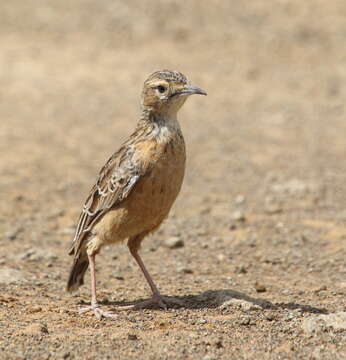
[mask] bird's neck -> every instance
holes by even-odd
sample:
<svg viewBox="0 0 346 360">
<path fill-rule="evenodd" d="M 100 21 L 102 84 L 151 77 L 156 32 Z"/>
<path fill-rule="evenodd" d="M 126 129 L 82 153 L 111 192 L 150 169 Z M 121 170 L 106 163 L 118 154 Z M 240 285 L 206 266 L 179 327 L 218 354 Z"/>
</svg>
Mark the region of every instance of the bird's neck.
<svg viewBox="0 0 346 360">
<path fill-rule="evenodd" d="M 168 141 L 178 133 L 181 133 L 180 125 L 177 119 L 177 112 L 160 112 L 154 111 L 149 108 L 143 108 L 140 120 L 138 124 L 139 127 L 149 127 L 152 129 L 151 134 L 155 139 L 161 142 L 165 142 Z"/>
</svg>

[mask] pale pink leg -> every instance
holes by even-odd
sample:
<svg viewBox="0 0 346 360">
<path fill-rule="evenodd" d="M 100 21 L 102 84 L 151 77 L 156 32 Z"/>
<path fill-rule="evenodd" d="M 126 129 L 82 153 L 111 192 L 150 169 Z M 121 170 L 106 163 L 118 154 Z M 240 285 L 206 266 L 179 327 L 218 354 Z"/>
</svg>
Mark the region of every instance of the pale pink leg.
<svg viewBox="0 0 346 360">
<path fill-rule="evenodd" d="M 93 311 L 97 319 L 99 319 L 99 320 L 103 317 L 117 318 L 119 316 L 118 315 L 114 313 L 109 311 L 105 311 L 100 309 L 97 301 L 96 292 L 96 281 L 95 260 L 96 254 L 92 254 L 94 255 L 88 255 L 89 263 L 90 267 L 91 283 L 91 305 L 86 307 L 85 307 L 78 309 L 79 313 L 83 313 L 89 311 Z"/>
<path fill-rule="evenodd" d="M 174 298 L 170 298 L 162 296 L 159 291 L 152 278 L 146 268 L 141 258 L 138 253 L 139 246 L 142 239 L 142 237 L 135 238 L 131 238 L 128 243 L 128 245 L 130 252 L 136 261 L 144 275 L 144 276 L 148 283 L 152 291 L 153 295 L 151 299 L 142 302 L 133 306 L 136 308 L 142 308 L 146 306 L 154 304 L 158 305 L 162 308 L 167 309 L 167 304 L 171 303 L 176 304 L 181 306 L 183 305 L 182 301 Z"/>
</svg>

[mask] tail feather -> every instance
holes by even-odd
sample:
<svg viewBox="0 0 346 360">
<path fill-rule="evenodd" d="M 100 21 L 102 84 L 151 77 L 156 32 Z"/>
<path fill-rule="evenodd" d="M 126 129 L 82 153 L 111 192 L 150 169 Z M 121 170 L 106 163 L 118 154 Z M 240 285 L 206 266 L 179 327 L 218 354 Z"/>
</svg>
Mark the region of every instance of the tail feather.
<svg viewBox="0 0 346 360">
<path fill-rule="evenodd" d="M 77 290 L 80 286 L 84 284 L 84 275 L 89 266 L 89 262 L 86 254 L 79 254 L 79 255 L 75 257 L 73 264 L 71 268 L 66 288 L 68 292 L 73 292 Z"/>
</svg>

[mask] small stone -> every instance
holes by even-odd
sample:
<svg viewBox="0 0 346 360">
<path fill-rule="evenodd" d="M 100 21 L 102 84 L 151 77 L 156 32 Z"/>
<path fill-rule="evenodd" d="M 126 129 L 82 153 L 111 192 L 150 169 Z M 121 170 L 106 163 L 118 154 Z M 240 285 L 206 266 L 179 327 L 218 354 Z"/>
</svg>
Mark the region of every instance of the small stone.
<svg viewBox="0 0 346 360">
<path fill-rule="evenodd" d="M 128 334 L 128 340 L 132 340 L 135 341 L 133 340 L 138 340 L 138 338 L 136 334 Z"/>
<path fill-rule="evenodd" d="M 218 253 L 217 258 L 219 262 L 223 262 L 225 259 L 226 258 L 224 254 L 219 254 Z"/>
<path fill-rule="evenodd" d="M 35 250 L 33 249 L 29 249 L 23 252 L 18 255 L 18 259 L 23 260 L 28 259 L 33 255 L 35 254 Z"/>
<path fill-rule="evenodd" d="M 295 314 L 291 312 L 290 312 L 285 316 L 284 320 L 288 322 L 289 321 L 293 320 L 295 316 Z"/>
<path fill-rule="evenodd" d="M 275 203 L 266 203 L 264 209 L 265 212 L 270 215 L 281 213 L 283 210 L 281 206 Z"/>
<path fill-rule="evenodd" d="M 238 265 L 240 266 L 236 266 L 235 271 L 235 273 L 242 274 L 246 274 L 248 272 L 245 265 Z"/>
<path fill-rule="evenodd" d="M 241 325 L 245 325 L 244 326 L 250 325 L 251 321 L 250 317 L 248 316 L 242 316 L 239 321 L 240 326 Z"/>
<path fill-rule="evenodd" d="M 192 274 L 193 272 L 193 270 L 189 268 L 182 266 L 177 268 L 177 272 L 187 274 Z"/>
<path fill-rule="evenodd" d="M 29 311 L 31 313 L 37 313 L 42 311 L 42 308 L 39 306 L 34 306 L 30 308 Z"/>
<path fill-rule="evenodd" d="M 183 240 L 176 236 L 172 236 L 164 241 L 164 245 L 168 248 L 173 249 L 184 247 L 184 242 Z"/>
<path fill-rule="evenodd" d="M 245 222 L 246 218 L 243 212 L 239 210 L 233 213 L 232 218 L 233 220 L 241 222 Z"/>
<path fill-rule="evenodd" d="M 318 293 L 322 291 L 326 291 L 327 290 L 327 286 L 325 285 L 323 285 L 314 290 L 315 293 Z"/>
<path fill-rule="evenodd" d="M 215 346 L 219 349 L 223 347 L 222 339 L 218 339 L 215 343 Z"/>
<path fill-rule="evenodd" d="M 36 323 L 32 323 L 34 324 L 31 324 L 24 329 L 23 328 L 23 333 L 30 335 L 35 335 L 48 334 L 49 332 L 47 326 L 44 324 Z"/>
<path fill-rule="evenodd" d="M 12 230 L 5 233 L 5 239 L 11 241 L 15 240 L 17 238 L 18 234 L 24 230 L 22 227 L 17 227 L 17 228 Z"/>
<path fill-rule="evenodd" d="M 195 323 L 198 325 L 202 325 L 207 323 L 207 320 L 205 319 L 200 319 Z"/>
<path fill-rule="evenodd" d="M 223 310 L 227 309 L 230 307 L 231 307 L 245 311 L 259 310 L 262 308 L 257 304 L 245 300 L 233 298 L 231 299 L 226 301 L 221 304 L 220 309 Z"/>
<path fill-rule="evenodd" d="M 265 285 L 262 284 L 257 282 L 257 280 L 254 285 L 255 290 L 259 293 L 266 292 L 267 290 L 265 286 Z"/>
<path fill-rule="evenodd" d="M 233 222 L 232 222 L 229 227 L 230 230 L 236 230 L 237 227 L 235 223 Z"/>
<path fill-rule="evenodd" d="M 266 313 L 265 316 L 266 320 L 271 321 L 273 321 L 275 318 L 274 314 L 270 313 Z"/>
</svg>

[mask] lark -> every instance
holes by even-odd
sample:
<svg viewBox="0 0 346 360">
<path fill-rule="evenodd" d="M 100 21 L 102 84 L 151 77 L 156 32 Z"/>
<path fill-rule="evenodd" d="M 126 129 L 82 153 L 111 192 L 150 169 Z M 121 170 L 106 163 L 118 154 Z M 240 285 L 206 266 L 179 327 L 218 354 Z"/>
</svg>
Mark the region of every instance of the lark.
<svg viewBox="0 0 346 360">
<path fill-rule="evenodd" d="M 191 86 L 186 76 L 177 71 L 163 70 L 152 73 L 144 83 L 141 101 L 141 115 L 134 132 L 109 159 L 100 171 L 99 175 L 86 200 L 80 216 L 70 253 L 74 258 L 66 289 L 70 292 L 77 290 L 83 283 L 84 275 L 90 264 L 91 284 L 91 305 L 79 311 L 92 311 L 98 319 L 105 317 L 117 317 L 116 313 L 100 309 L 97 299 L 96 290 L 95 258 L 103 246 L 127 240 L 128 248 L 141 270 L 152 291 L 152 298 L 142 303 L 142 307 L 153 304 L 166 308 L 170 300 L 161 295 L 145 266 L 138 252 L 142 241 L 146 236 L 156 230 L 167 216 L 180 191 L 184 177 L 186 156 L 184 139 L 176 114 L 191 94 L 207 95 L 205 91 L 197 87 Z"/>
</svg>

